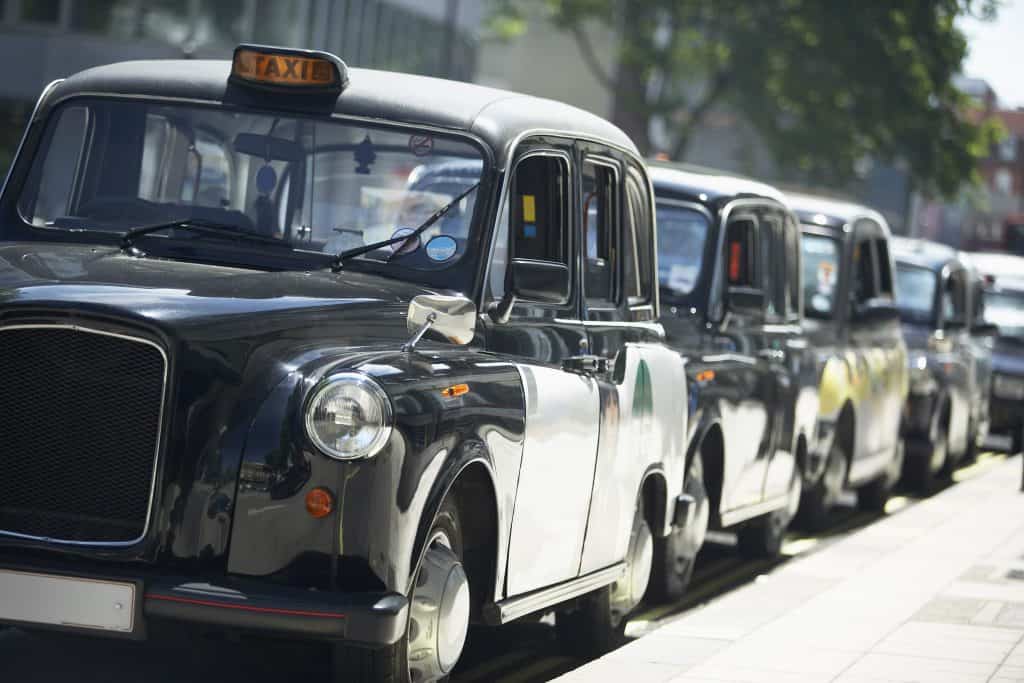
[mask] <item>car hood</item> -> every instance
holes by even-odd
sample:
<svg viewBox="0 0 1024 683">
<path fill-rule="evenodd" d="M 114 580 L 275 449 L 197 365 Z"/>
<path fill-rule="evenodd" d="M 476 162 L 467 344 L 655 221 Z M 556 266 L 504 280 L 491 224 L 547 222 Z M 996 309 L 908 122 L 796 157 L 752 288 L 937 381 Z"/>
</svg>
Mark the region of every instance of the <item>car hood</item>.
<svg viewBox="0 0 1024 683">
<path fill-rule="evenodd" d="M 264 334 L 272 328 L 287 329 L 299 324 L 306 329 L 341 318 L 359 318 L 390 322 L 388 337 L 404 334 L 404 312 L 410 298 L 429 290 L 374 275 L 351 273 L 277 271 L 269 272 L 162 259 L 128 256 L 113 248 L 51 243 L 16 243 L 0 246 L 0 309 L 46 309 L 78 314 L 110 316 L 152 324 L 175 337 Z"/>
</svg>

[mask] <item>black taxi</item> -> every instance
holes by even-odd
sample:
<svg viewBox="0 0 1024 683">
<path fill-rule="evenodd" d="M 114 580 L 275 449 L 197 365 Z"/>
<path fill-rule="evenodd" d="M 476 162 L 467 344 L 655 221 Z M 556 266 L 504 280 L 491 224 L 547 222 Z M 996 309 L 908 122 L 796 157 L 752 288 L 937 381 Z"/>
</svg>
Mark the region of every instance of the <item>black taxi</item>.
<svg viewBox="0 0 1024 683">
<path fill-rule="evenodd" d="M 231 61 L 133 62 L 93 68 L 49 85 L 38 102 L 0 202 L 0 622 L 122 638 L 144 638 L 149 623 L 174 621 L 331 642 L 338 680 L 435 680 L 448 675 L 460 657 L 470 622 L 497 625 L 553 608 L 565 636 L 580 647 L 607 648 L 648 586 L 654 542 L 688 519 L 679 501 L 685 465 L 686 403 L 684 363 L 662 343 L 653 248 L 653 195 L 645 166 L 628 136 L 601 119 L 563 104 L 482 87 L 402 74 L 350 69 L 329 53 L 240 46 Z"/>
<path fill-rule="evenodd" d="M 888 224 L 880 214 L 860 205 L 828 198 L 788 193 L 787 202 L 800 218 L 805 324 L 818 376 L 820 402 L 814 449 L 809 459 L 798 521 L 813 529 L 828 524 L 828 513 L 846 487 L 856 490 L 858 507 L 871 512 L 882 513 L 902 470 L 904 451 L 901 436 L 901 415 L 908 391 L 907 351 L 896 306 L 896 287 Z"/>
<path fill-rule="evenodd" d="M 669 344 L 687 359 L 688 392 L 690 404 L 688 469 L 685 486 L 687 504 L 692 507 L 691 523 L 655 544 L 654 589 L 669 598 L 683 594 L 693 569 L 695 557 L 708 528 L 736 530 L 739 553 L 749 557 L 773 556 L 780 551 L 783 537 L 800 501 L 804 468 L 813 443 L 818 403 L 814 357 L 802 329 L 801 268 L 799 224 L 776 189 L 758 182 L 701 168 L 657 165 L 651 168 L 657 203 L 659 283 L 664 326 Z"/>
<path fill-rule="evenodd" d="M 968 256 L 946 245 L 921 239 L 893 238 L 893 247 L 896 269 L 897 301 L 908 351 L 909 393 L 905 409 L 903 426 L 906 449 L 904 476 L 907 484 L 926 493 L 934 487 L 936 476 L 949 477 L 956 466 L 976 453 L 988 435 L 991 373 L 991 351 L 979 342 L 979 337 L 994 333 L 994 327 L 983 320 L 983 281 Z"/>
</svg>

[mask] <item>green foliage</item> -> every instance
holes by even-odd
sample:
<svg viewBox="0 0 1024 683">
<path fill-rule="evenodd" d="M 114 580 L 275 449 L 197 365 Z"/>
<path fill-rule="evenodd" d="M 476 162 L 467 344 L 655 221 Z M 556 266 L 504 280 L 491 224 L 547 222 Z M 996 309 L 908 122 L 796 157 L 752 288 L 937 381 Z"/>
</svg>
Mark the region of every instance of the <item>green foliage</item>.
<svg viewBox="0 0 1024 683">
<path fill-rule="evenodd" d="M 953 195 L 964 180 L 972 179 L 977 159 L 986 155 L 996 135 L 994 126 L 974 123 L 965 115 L 972 103 L 951 84 L 966 54 L 966 41 L 954 22 L 965 13 L 990 19 L 998 8 L 996 0 L 739 0 L 495 0 L 492 23 L 505 22 L 505 37 L 527 29 L 525 17 L 541 12 L 556 27 L 574 36 L 591 69 L 614 94 L 614 119 L 649 153 L 648 128 L 653 117 L 662 117 L 675 138 L 671 156 L 681 158 L 701 122 L 712 108 L 724 103 L 757 130 L 780 166 L 839 185 L 851 179 L 859 159 L 902 160 L 923 188 Z M 613 46 L 592 45 L 586 27 L 600 23 L 614 30 L 617 40 Z M 615 52 L 615 72 L 603 72 L 595 54 L 608 48 Z"/>
</svg>

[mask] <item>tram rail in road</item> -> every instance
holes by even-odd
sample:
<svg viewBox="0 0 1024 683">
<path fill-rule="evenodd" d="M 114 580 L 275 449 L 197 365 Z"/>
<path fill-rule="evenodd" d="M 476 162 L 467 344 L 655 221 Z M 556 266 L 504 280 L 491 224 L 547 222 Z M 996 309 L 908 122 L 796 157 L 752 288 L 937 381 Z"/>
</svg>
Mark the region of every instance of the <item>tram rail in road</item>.
<svg viewBox="0 0 1024 683">
<path fill-rule="evenodd" d="M 53 683 L 69 681 L 144 681 L 148 683 L 256 683 L 317 677 L 327 665 L 325 649 L 309 643 L 292 643 L 281 640 L 208 638 L 182 632 L 168 639 L 137 643 L 95 638 L 25 633 L 12 629 L 0 629 L 0 668 L 2 680 Z M 626 629 L 630 638 L 644 635 L 670 619 L 754 580 L 793 558 L 818 551 L 846 535 L 871 524 L 879 517 L 846 505 L 834 510 L 832 523 L 826 532 L 814 535 L 790 534 L 778 559 L 751 562 L 739 559 L 727 535 L 713 535 L 700 554 L 691 587 L 684 599 L 672 604 L 641 608 Z M 530 683 L 545 681 L 583 665 L 585 661 L 561 653 L 550 619 L 537 622 L 515 623 L 501 629 L 472 630 L 468 646 L 451 683 Z M 954 473 L 954 482 L 973 477 L 1005 459 L 1004 455 L 986 452 L 973 464 Z M 887 512 L 891 514 L 918 503 L 919 499 L 899 494 L 890 500 Z"/>
</svg>

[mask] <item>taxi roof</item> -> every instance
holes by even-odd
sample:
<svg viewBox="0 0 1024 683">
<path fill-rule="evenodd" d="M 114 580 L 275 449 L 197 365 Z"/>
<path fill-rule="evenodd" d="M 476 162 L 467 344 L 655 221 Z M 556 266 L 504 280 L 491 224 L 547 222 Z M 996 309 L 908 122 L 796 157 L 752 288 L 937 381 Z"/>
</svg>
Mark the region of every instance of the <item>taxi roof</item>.
<svg viewBox="0 0 1024 683">
<path fill-rule="evenodd" d="M 1012 254 L 987 252 L 973 252 L 969 254 L 973 265 L 984 275 L 990 275 L 994 277 L 996 286 L 1000 288 L 1012 289 L 1016 291 L 1024 291 L 1024 257 Z"/>
<path fill-rule="evenodd" d="M 638 155 L 635 145 L 626 134 L 605 119 L 566 104 L 547 99 L 466 83 L 403 73 L 355 68 L 348 68 L 350 83 L 334 103 L 334 114 L 436 127 L 475 134 L 493 149 L 498 163 L 504 164 L 514 138 L 531 131 L 560 132 L 605 142 Z M 70 96 L 88 94 L 145 96 L 223 102 L 227 93 L 231 62 L 226 60 L 152 60 L 122 62 L 91 68 L 67 77 L 53 89 L 48 101 L 55 102 Z"/>
<path fill-rule="evenodd" d="M 711 202 L 728 201 L 736 198 L 749 197 L 765 197 L 784 203 L 783 194 L 773 186 L 740 176 L 731 175 L 726 172 L 689 165 L 659 165 L 653 162 L 649 167 L 650 176 L 656 190 L 667 191 L 684 195 L 696 201 Z"/>
<path fill-rule="evenodd" d="M 893 257 L 898 261 L 915 265 L 938 271 L 947 265 L 954 265 L 964 268 L 970 268 L 969 261 L 953 248 L 947 245 L 925 239 L 900 237 L 895 237 L 891 239 Z"/>
<path fill-rule="evenodd" d="M 796 193 L 786 193 L 786 202 L 803 224 L 840 229 L 860 218 L 869 218 L 877 222 L 888 232 L 888 225 L 882 216 L 868 207 L 851 202 L 819 196 Z"/>
</svg>

